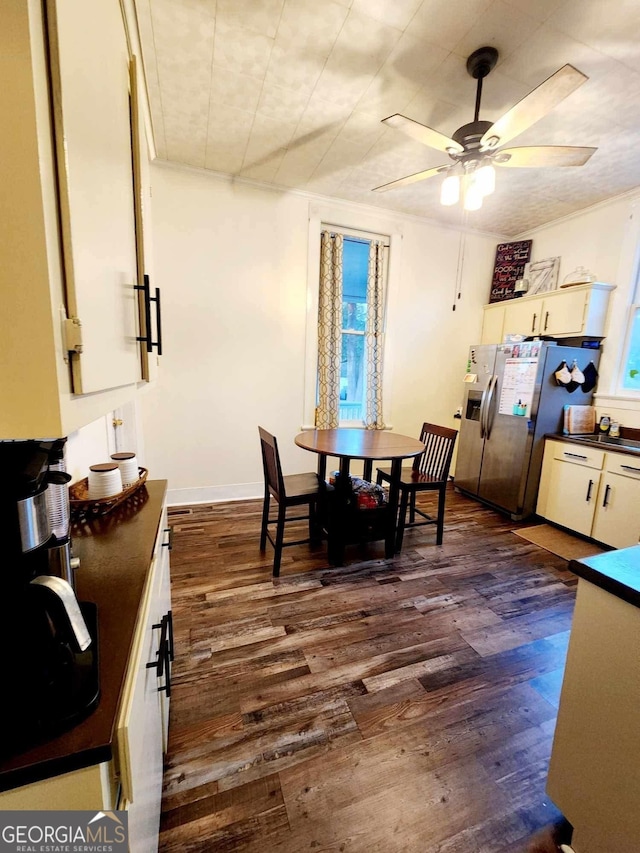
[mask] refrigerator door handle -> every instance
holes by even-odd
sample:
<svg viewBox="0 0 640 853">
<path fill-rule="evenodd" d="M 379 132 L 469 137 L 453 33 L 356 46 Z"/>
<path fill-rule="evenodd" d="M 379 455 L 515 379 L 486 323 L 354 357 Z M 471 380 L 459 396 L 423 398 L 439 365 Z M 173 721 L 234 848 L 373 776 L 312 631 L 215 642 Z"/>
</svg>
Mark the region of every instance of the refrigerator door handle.
<svg viewBox="0 0 640 853">
<path fill-rule="evenodd" d="M 483 391 L 480 400 L 480 438 L 484 438 L 487 431 L 487 426 L 485 418 L 487 407 L 487 397 L 493 376 L 491 376 L 486 388 Z"/>
<path fill-rule="evenodd" d="M 493 417 L 490 417 L 494 394 L 498 381 L 498 377 L 495 373 L 490 379 L 487 390 L 487 400 L 485 408 L 485 432 L 487 440 L 490 438 L 493 421 Z"/>
</svg>

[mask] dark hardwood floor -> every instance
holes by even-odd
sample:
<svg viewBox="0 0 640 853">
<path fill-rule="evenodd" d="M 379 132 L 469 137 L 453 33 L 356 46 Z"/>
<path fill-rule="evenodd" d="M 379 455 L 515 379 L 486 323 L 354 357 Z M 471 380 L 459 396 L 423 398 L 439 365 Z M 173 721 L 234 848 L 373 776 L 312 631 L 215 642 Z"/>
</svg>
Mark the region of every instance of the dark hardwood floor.
<svg viewBox="0 0 640 853">
<path fill-rule="evenodd" d="M 348 549 L 345 567 L 328 567 L 323 547 L 296 546 L 284 550 L 280 579 L 271 580 L 272 550 L 259 553 L 260 500 L 176 508 L 169 512 L 173 527 L 172 590 L 176 642 L 168 755 L 166 759 L 160 851 L 185 851 L 399 853 L 513 853 L 533 849 L 531 837 L 559 817 L 544 788 L 577 581 L 563 560 L 509 532 L 519 525 L 450 490 L 443 546 L 435 546 L 435 527 L 407 530 L 402 555 L 385 561 L 383 542 Z M 425 493 L 418 500 L 428 510 L 432 499 Z"/>
</svg>

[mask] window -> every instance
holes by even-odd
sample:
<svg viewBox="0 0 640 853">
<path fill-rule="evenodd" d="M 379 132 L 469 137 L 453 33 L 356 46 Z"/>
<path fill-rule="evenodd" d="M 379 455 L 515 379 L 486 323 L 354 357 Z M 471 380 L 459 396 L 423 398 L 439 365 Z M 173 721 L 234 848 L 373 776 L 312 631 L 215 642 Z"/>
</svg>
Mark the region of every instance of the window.
<svg viewBox="0 0 640 853">
<path fill-rule="evenodd" d="M 352 423 L 374 429 L 384 429 L 382 388 L 384 337 L 385 279 L 385 254 L 389 246 L 385 238 L 373 239 L 341 232 L 326 227 L 321 230 L 321 252 L 319 268 L 317 391 L 315 425 L 319 428 L 329 428 Z"/>
<path fill-rule="evenodd" d="M 399 222 L 361 211 L 346 211 L 340 207 L 312 202 L 309 206 L 306 333 L 304 372 L 304 404 L 302 429 L 325 428 L 330 424 L 321 417 L 320 397 L 331 387 L 332 395 L 333 425 L 352 426 L 374 425 L 371 417 L 372 397 L 379 399 L 383 387 L 382 404 L 377 406 L 376 427 L 391 427 L 390 414 L 386 409 L 392 396 L 391 379 L 393 372 L 393 342 L 386 337 L 387 313 L 392 319 L 402 262 L 402 228 Z M 319 322 L 327 306 L 323 274 L 324 256 L 328 249 L 323 231 L 340 237 L 342 274 L 338 275 L 343 290 L 323 325 Z M 382 283 L 382 297 L 373 303 L 380 306 L 380 313 L 371 318 L 372 305 L 367 302 L 367 287 L 378 297 L 381 288 L 372 288 L 368 267 L 370 250 L 375 255 L 374 280 Z M 330 324 L 333 350 L 330 356 L 326 349 Z M 376 360 L 379 366 L 370 374 L 371 363 Z M 367 331 L 367 319 L 370 328 L 375 327 L 375 335 Z M 320 354 L 324 351 L 325 357 L 321 370 Z M 325 368 L 332 374 L 330 382 Z"/>
<path fill-rule="evenodd" d="M 346 421 L 362 421 L 364 417 L 365 373 L 365 335 L 367 315 L 367 288 L 369 253 L 369 242 L 353 237 L 345 236 L 343 248 L 342 340 L 339 415 L 340 424 Z"/>
<path fill-rule="evenodd" d="M 622 394 L 640 394 L 640 305 L 632 305 L 630 311 L 622 369 L 620 377 L 619 390 Z"/>
<path fill-rule="evenodd" d="M 612 326 L 624 327 L 626 318 L 626 331 L 623 344 L 618 351 L 618 360 L 614 371 L 617 377 L 612 384 L 611 390 L 616 397 L 640 398 L 640 204 L 636 202 L 631 205 L 623 242 L 619 275 L 621 281 L 629 281 L 630 285 L 625 317 L 621 312 L 609 321 Z"/>
</svg>

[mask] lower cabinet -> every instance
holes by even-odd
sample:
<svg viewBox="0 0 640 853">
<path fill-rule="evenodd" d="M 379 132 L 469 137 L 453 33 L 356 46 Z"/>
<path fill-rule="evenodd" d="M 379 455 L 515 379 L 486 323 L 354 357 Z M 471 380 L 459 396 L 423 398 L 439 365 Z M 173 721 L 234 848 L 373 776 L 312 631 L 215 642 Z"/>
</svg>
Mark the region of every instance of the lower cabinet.
<svg viewBox="0 0 640 853">
<path fill-rule="evenodd" d="M 130 848 L 132 852 L 153 850 L 157 848 L 162 789 L 163 757 L 167 742 L 173 644 L 169 581 L 168 532 L 166 506 L 163 510 L 160 532 L 155 544 L 152 564 L 145 597 L 139 613 L 139 621 L 131 664 L 127 675 L 116 739 L 118 764 L 121 787 L 119 807 L 128 811 Z"/>
<path fill-rule="evenodd" d="M 639 516 L 640 498 L 640 465 L 631 465 L 628 457 L 619 458 L 612 454 L 607 454 L 607 469 L 603 476 L 598 494 L 598 504 L 591 535 L 595 539 L 618 548 L 622 548 L 638 544 L 640 537 L 640 520 Z M 631 473 L 620 474 L 616 472 L 618 466 Z"/>
<path fill-rule="evenodd" d="M 150 853 L 157 850 L 161 804 L 164 753 L 167 746 L 173 651 L 173 633 L 170 586 L 170 563 L 171 533 L 167 521 L 167 506 L 163 501 L 158 529 L 138 611 L 132 644 L 115 724 L 115 736 L 112 741 L 113 759 L 0 792 L 0 809 L 41 810 L 124 810 L 128 811 L 130 853 Z"/>
<path fill-rule="evenodd" d="M 640 516 L 636 508 L 640 505 L 640 461 L 627 454 L 605 452 L 579 444 L 547 441 L 546 445 L 536 512 L 543 518 L 615 548 L 621 548 L 637 545 L 640 539 Z"/>
</svg>

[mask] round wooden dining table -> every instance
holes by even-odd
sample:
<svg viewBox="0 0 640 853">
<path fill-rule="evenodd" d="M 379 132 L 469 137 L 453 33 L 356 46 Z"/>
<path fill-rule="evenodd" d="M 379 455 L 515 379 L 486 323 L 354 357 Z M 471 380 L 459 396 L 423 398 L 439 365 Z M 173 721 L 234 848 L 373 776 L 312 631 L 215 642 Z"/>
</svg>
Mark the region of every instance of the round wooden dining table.
<svg viewBox="0 0 640 853">
<path fill-rule="evenodd" d="M 318 454 L 318 475 L 321 480 L 325 481 L 327 457 L 335 457 L 339 459 L 339 468 L 342 482 L 348 482 L 351 459 L 364 460 L 364 480 L 371 480 L 373 461 L 387 460 L 391 462 L 391 477 L 389 488 L 387 521 L 385 527 L 385 558 L 392 558 L 395 552 L 400 476 L 403 459 L 419 456 L 425 449 L 424 444 L 415 438 L 384 430 L 370 430 L 362 428 L 346 428 L 342 428 L 304 431 L 296 436 L 295 442 L 299 447 Z"/>
</svg>

